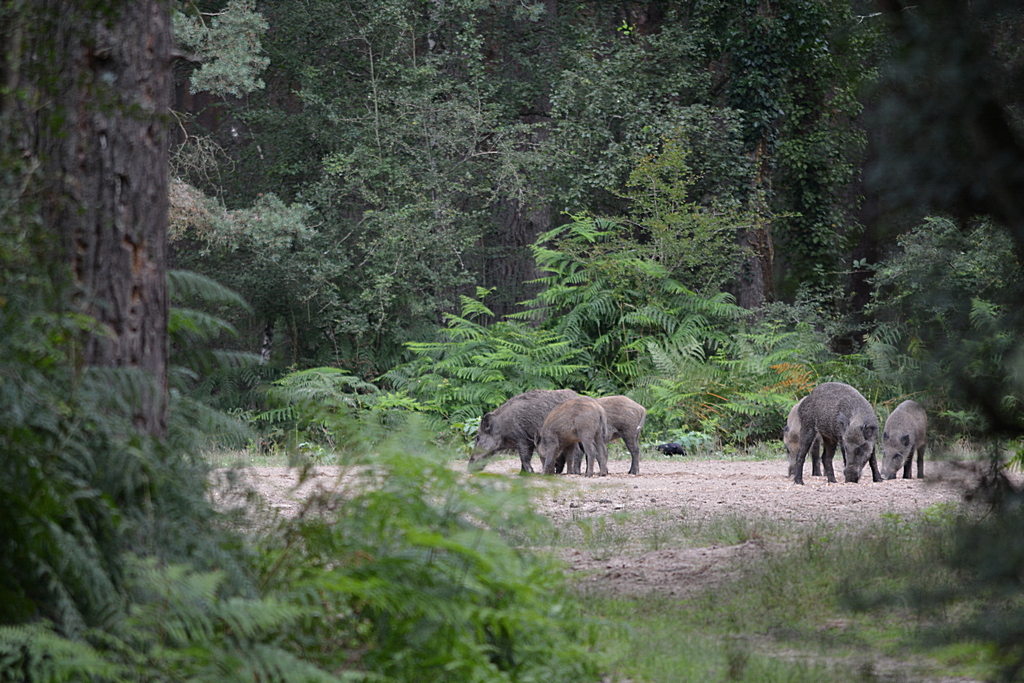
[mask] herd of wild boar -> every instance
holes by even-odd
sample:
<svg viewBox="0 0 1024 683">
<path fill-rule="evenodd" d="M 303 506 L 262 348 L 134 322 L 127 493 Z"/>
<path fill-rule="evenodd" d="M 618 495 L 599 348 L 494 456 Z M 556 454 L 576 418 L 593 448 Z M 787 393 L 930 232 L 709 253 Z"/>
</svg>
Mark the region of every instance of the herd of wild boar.
<svg viewBox="0 0 1024 683">
<path fill-rule="evenodd" d="M 607 476 L 607 443 L 620 437 L 631 455 L 630 474 L 639 474 L 639 435 L 646 418 L 646 408 L 625 396 L 587 397 L 568 389 L 528 391 L 513 397 L 481 419 L 469 467 L 482 466 L 481 461 L 502 450 L 516 450 L 521 460 L 521 472 L 534 472 L 531 462 L 535 450 L 539 456 L 543 473 L 581 474 L 582 458 L 586 457 L 586 476 L 594 475 L 595 463 L 600 476 Z M 873 481 L 895 478 L 902 466 L 904 478 L 910 478 L 913 459 L 916 454 L 918 478 L 925 476 L 923 463 L 928 419 L 923 408 L 913 400 L 904 401 L 889 415 L 882 433 L 882 463 L 880 468 L 875 453 L 879 427 L 877 417 L 870 403 L 853 386 L 835 381 L 819 385 L 791 409 L 782 436 L 788 455 L 788 475 L 796 484 L 803 484 L 803 466 L 808 453 L 812 458 L 812 475 L 825 475 L 829 482 L 836 482 L 832 461 L 838 446 L 843 458 L 845 482 L 857 482 L 866 463 L 870 465 Z M 682 452 L 678 444 L 666 444 L 657 448 L 665 453 Z"/>
</svg>

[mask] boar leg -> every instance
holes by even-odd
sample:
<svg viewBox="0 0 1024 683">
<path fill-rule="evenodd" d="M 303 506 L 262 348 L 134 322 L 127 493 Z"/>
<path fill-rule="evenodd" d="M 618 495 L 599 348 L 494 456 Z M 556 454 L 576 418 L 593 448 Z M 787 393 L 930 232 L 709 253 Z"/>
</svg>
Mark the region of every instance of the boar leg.
<svg viewBox="0 0 1024 683">
<path fill-rule="evenodd" d="M 584 457 L 582 446 L 577 444 L 570 453 L 571 467 L 568 471 L 568 473 L 577 475 L 581 474 L 581 464 Z"/>
<path fill-rule="evenodd" d="M 556 450 L 550 454 L 550 457 L 546 458 L 542 456 L 543 474 L 555 474 L 560 460 L 564 465 L 565 454 L 564 450 Z"/>
<path fill-rule="evenodd" d="M 913 449 L 907 453 L 906 460 L 903 469 L 903 478 L 906 479 L 911 478 L 911 473 L 914 456 L 914 451 Z M 893 477 L 895 479 L 895 473 Z"/>
<path fill-rule="evenodd" d="M 812 476 L 821 476 L 821 452 L 820 454 L 821 447 L 819 438 L 815 437 L 815 439 L 812 443 L 810 453 L 812 461 Z"/>
<path fill-rule="evenodd" d="M 822 462 L 827 480 L 829 483 L 837 483 L 834 472 L 833 464 L 833 460 L 837 446 L 836 441 L 826 441 L 823 437 L 822 442 L 823 453 L 822 451 Z M 841 443 L 839 448 L 842 448 Z"/>
<path fill-rule="evenodd" d="M 638 445 L 638 434 L 635 433 L 630 435 L 624 435 L 623 440 L 631 455 L 631 466 L 628 472 L 629 474 L 638 475 L 639 473 L 639 467 L 640 453 Z"/>
<path fill-rule="evenodd" d="M 798 449 L 791 468 L 795 484 L 803 484 L 803 467 L 807 454 L 811 447 L 816 435 L 816 431 L 812 428 L 806 427 L 801 430 L 800 439 Z"/>
<path fill-rule="evenodd" d="M 918 446 L 916 450 L 917 464 L 917 478 L 924 478 L 924 455 L 925 445 L 922 444 Z M 909 475 L 909 466 L 906 473 Z"/>
<path fill-rule="evenodd" d="M 533 444 L 521 442 L 517 444 L 517 450 L 521 460 L 521 473 L 531 473 L 534 471 L 531 464 L 532 457 L 534 448 Z"/>
<path fill-rule="evenodd" d="M 607 465 L 607 448 L 602 437 L 598 435 L 593 442 L 596 459 L 600 469 L 599 474 L 601 476 L 607 476 L 609 473 Z"/>
<path fill-rule="evenodd" d="M 877 463 L 876 456 L 874 448 L 873 448 L 869 457 L 869 463 L 872 473 L 872 482 L 878 482 L 882 481 L 882 478 L 878 468 Z"/>
</svg>

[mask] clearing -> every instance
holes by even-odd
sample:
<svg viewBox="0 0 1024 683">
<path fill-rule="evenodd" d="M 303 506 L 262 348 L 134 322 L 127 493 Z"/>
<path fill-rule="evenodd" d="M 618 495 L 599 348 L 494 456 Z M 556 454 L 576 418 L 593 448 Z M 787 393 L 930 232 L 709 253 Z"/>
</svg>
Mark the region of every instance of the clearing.
<svg viewBox="0 0 1024 683">
<path fill-rule="evenodd" d="M 658 592 L 678 598 L 729 577 L 736 561 L 762 553 L 775 534 L 760 534 L 758 530 L 828 524 L 843 525 L 853 529 L 888 515 L 906 515 L 940 504 L 954 505 L 962 500 L 962 471 L 945 462 L 926 462 L 927 479 L 897 479 L 874 483 L 867 468 L 859 484 L 827 483 L 824 477 L 810 477 L 810 462 L 805 465 L 805 486 L 795 485 L 785 477 L 786 460 L 705 459 L 684 457 L 643 459 L 640 476 L 627 475 L 628 459 L 610 458 L 608 477 L 534 476 L 538 511 L 552 520 L 559 536 L 551 545 L 573 570 L 580 570 L 583 586 L 628 595 Z M 340 468 L 320 465 L 301 489 L 295 490 L 296 471 L 285 467 L 249 467 L 244 470 L 249 483 L 277 510 L 286 515 L 294 514 L 310 490 L 335 487 Z M 708 537 L 723 538 L 722 525 L 736 525 L 737 543 L 713 543 L 700 547 L 678 543 L 673 530 L 718 526 Z M 520 468 L 517 456 L 488 460 L 485 471 L 516 476 Z"/>
</svg>

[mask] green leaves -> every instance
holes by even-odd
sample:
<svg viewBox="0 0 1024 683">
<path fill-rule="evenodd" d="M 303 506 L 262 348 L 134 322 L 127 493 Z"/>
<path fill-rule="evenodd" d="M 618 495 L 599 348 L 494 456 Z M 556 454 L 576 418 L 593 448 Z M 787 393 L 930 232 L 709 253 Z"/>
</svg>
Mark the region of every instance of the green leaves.
<svg viewBox="0 0 1024 683">
<path fill-rule="evenodd" d="M 346 459 L 344 494 L 314 498 L 300 516 L 282 523 L 281 532 L 267 536 L 261 555 L 263 563 L 262 583 L 270 593 L 293 604 L 306 605 L 318 615 L 296 625 L 289 637 L 295 647 L 325 668 L 357 669 L 395 681 L 436 677 L 456 681 L 593 680 L 598 677 L 591 638 L 569 598 L 562 593 L 563 570 L 505 540 L 546 522 L 531 512 L 524 484 L 480 476 L 467 477 L 451 469 L 447 456 L 438 453 L 411 430 L 405 429 Z M 349 431 L 340 416 L 327 424 L 333 431 Z"/>
<path fill-rule="evenodd" d="M 187 2 L 183 11 L 175 12 L 173 16 L 175 37 L 180 45 L 192 51 L 191 59 L 201 64 L 190 76 L 192 93 L 204 91 L 217 95 L 229 95 L 237 97 L 264 87 L 264 82 L 258 77 L 269 64 L 269 59 L 262 54 L 261 41 L 268 28 L 267 22 L 254 8 L 252 0 L 228 0 L 224 9 L 215 13 L 203 13 L 194 1 Z"/>
<path fill-rule="evenodd" d="M 950 427 L 958 431 L 967 423 L 980 424 L 981 412 L 1007 430 L 1024 422 L 1022 410 L 1016 399 L 1024 388 L 1016 368 L 1020 353 L 1017 332 L 1022 268 L 1007 234 L 983 221 L 963 229 L 948 218 L 931 217 L 899 239 L 900 250 L 878 265 L 873 279 L 877 290 L 868 310 L 880 321 L 867 347 L 892 384 L 898 383 L 906 392 L 927 391 L 938 413 L 951 415 Z M 960 413 L 975 410 L 975 419 L 965 421 Z"/>
<path fill-rule="evenodd" d="M 708 334 L 714 324 L 736 318 L 739 313 L 728 295 L 720 294 L 706 299 L 672 278 L 664 265 L 645 256 L 645 246 L 630 238 L 628 229 L 621 223 L 601 218 L 578 217 L 572 221 L 541 236 L 534 248 L 535 260 L 545 274 L 536 281 L 545 287 L 534 300 L 525 302 L 529 310 L 512 318 L 543 320 L 544 325 L 586 352 L 588 390 L 605 393 L 633 386 L 637 378 L 648 372 L 650 362 L 645 352 L 649 343 L 676 340 L 687 331 L 698 330 Z"/>
<path fill-rule="evenodd" d="M 562 388 L 579 384 L 586 366 L 582 361 L 585 353 L 569 339 L 556 332 L 509 320 L 486 326 L 473 320 L 490 315 L 490 310 L 479 300 L 464 296 L 462 316 L 447 315 L 445 327 L 438 330 L 438 341 L 408 343 L 407 347 L 414 355 L 414 359 L 391 370 L 382 378 L 393 386 L 418 398 L 425 410 L 447 421 L 462 422 L 479 416 L 515 394 L 534 388 Z M 489 290 L 478 288 L 477 294 L 488 294 Z"/>
</svg>

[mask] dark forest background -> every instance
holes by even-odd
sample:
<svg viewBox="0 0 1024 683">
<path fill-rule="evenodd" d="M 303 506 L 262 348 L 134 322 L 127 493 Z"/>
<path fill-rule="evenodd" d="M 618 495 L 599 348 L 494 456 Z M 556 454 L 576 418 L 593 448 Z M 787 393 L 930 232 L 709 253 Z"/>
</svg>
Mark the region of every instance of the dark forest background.
<svg viewBox="0 0 1024 683">
<path fill-rule="evenodd" d="M 974 493 L 996 512 L 982 519 L 943 514 L 928 553 L 906 555 L 942 568 L 941 590 L 893 589 L 907 605 L 950 608 L 941 635 L 984 651 L 987 675 L 1019 680 L 1022 671 L 1020 495 L 1005 474 L 1024 459 L 1024 351 L 1020 302 L 1024 283 L 1024 11 L 1015 2 L 767 0 L 649 2 L 441 0 L 1 1 L 0 8 L 0 591 L 0 680 L 29 680 L 601 680 L 600 626 L 587 618 L 551 560 L 523 549 L 530 517 L 525 486 L 454 472 L 484 413 L 527 388 L 567 388 L 593 395 L 626 393 L 649 409 L 645 437 L 714 450 L 774 448 L 789 408 L 820 382 L 836 380 L 856 385 L 883 417 L 911 397 L 928 408 L 937 449 L 969 442 L 986 474 Z M 240 493 L 233 506 L 208 499 L 208 453 L 231 449 L 351 465 L 363 483 L 343 499 L 314 499 L 297 519 L 282 520 Z M 733 673 L 733 645 L 717 644 Z"/>
</svg>

